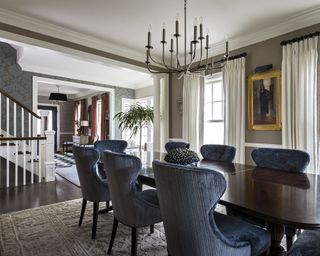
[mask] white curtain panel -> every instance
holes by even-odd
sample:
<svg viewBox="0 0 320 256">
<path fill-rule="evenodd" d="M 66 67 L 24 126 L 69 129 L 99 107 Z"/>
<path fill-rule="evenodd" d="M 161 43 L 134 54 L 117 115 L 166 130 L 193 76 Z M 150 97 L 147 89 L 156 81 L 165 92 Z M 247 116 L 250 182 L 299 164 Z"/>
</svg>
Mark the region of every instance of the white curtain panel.
<svg viewBox="0 0 320 256">
<path fill-rule="evenodd" d="M 203 104 L 204 92 L 204 78 L 199 74 L 185 74 L 183 78 L 184 79 L 183 86 L 183 119 L 182 130 L 183 140 L 190 143 L 190 148 L 198 153 L 202 144 L 203 136 L 203 120 L 204 112 Z"/>
<path fill-rule="evenodd" d="M 223 69 L 223 81 L 225 102 L 224 115 L 224 144 L 235 146 L 236 150 L 235 162 L 240 163 L 245 163 L 245 57 L 236 59 L 227 62 Z"/>
<path fill-rule="evenodd" d="M 319 141 L 318 136 L 317 122 L 319 118 L 317 108 L 318 103 L 317 88 L 318 36 L 283 46 L 282 75 L 282 142 L 284 148 L 298 149 L 306 151 L 310 154 L 311 161 L 308 170 L 318 173 L 318 161 L 319 157 L 318 152 Z"/>
</svg>

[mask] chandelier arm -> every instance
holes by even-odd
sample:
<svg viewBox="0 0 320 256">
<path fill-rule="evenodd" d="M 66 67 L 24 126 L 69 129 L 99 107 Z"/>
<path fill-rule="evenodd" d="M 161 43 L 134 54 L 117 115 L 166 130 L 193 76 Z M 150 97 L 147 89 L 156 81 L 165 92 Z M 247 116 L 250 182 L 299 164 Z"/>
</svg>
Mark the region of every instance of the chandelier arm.
<svg viewBox="0 0 320 256">
<path fill-rule="evenodd" d="M 200 58 L 198 66 L 199 69 L 202 65 L 202 61 L 203 49 L 202 39 L 200 39 Z"/>
<path fill-rule="evenodd" d="M 172 71 L 179 71 L 181 70 L 174 68 L 171 64 L 170 68 L 165 62 L 165 44 L 163 44 L 162 57 L 162 63 L 164 64 L 161 64 L 169 70 Z M 172 54 L 171 55 L 172 57 Z"/>
<path fill-rule="evenodd" d="M 194 55 L 192 59 L 191 60 L 191 61 L 188 66 L 186 70 L 185 69 L 185 73 L 189 72 L 191 65 L 192 65 L 195 58 L 196 45 L 194 48 Z"/>
<path fill-rule="evenodd" d="M 151 60 L 156 64 L 163 66 L 163 64 L 162 63 L 155 60 L 153 58 L 151 55 L 151 53 L 149 50 L 148 53 L 150 60 Z"/>
<path fill-rule="evenodd" d="M 151 53 L 149 50 L 148 53 L 150 60 L 156 64 L 161 66 L 165 66 L 163 64 L 157 61 L 152 58 Z M 175 73 L 183 71 L 180 69 L 169 68 L 166 66 L 165 67 L 169 70 L 167 71 L 171 71 L 168 73 Z M 159 72 L 162 73 L 167 73 L 165 72 Z"/>
<path fill-rule="evenodd" d="M 176 36 L 176 57 L 177 65 L 177 69 L 181 69 L 181 67 L 179 59 L 179 51 L 178 40 L 178 36 Z"/>
<path fill-rule="evenodd" d="M 180 73 L 177 71 L 173 71 L 169 70 L 165 72 L 157 71 L 155 71 L 151 70 L 149 64 L 147 64 L 147 68 L 150 73 L 155 74 L 165 74 L 169 73 L 173 74 L 176 73 Z"/>
<path fill-rule="evenodd" d="M 206 52 L 206 62 L 205 67 L 207 70 L 208 66 L 208 57 L 209 59 L 208 54 L 209 50 L 207 47 Z"/>
<path fill-rule="evenodd" d="M 196 52 L 197 46 L 196 48 L 196 44 L 195 42 L 194 47 L 193 54 L 191 62 L 188 67 L 187 71 L 192 70 L 194 69 L 190 69 L 192 64 L 193 64 L 194 61 L 196 57 Z"/>
</svg>

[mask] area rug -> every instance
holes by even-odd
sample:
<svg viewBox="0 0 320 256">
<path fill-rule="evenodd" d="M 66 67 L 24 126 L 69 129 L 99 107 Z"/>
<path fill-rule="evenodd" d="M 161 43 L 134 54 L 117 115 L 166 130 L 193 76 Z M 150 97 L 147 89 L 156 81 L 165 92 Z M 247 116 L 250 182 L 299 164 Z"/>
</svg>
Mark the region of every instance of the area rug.
<svg viewBox="0 0 320 256">
<path fill-rule="evenodd" d="M 77 171 L 75 165 L 70 166 L 72 167 L 68 167 L 62 168 L 63 167 L 57 168 L 56 169 L 56 174 L 57 174 L 70 182 L 75 185 L 79 187 L 80 187 L 80 183 Z"/>
<path fill-rule="evenodd" d="M 78 227 L 79 216 L 81 207 L 82 200 L 78 199 L 61 203 L 0 215 L 0 255 L 11 256 L 98 256 L 107 255 L 108 244 L 111 234 L 113 218 L 112 213 L 104 214 L 99 215 L 96 240 L 91 240 L 92 214 L 92 204 L 88 203 L 82 226 Z M 139 229 L 138 248 L 138 255 L 158 256 L 167 255 L 166 245 L 164 232 L 161 224 L 156 224 L 154 233 L 150 235 L 149 228 Z M 112 255 L 130 255 L 131 235 L 131 230 L 126 226 L 119 224 Z"/>
</svg>

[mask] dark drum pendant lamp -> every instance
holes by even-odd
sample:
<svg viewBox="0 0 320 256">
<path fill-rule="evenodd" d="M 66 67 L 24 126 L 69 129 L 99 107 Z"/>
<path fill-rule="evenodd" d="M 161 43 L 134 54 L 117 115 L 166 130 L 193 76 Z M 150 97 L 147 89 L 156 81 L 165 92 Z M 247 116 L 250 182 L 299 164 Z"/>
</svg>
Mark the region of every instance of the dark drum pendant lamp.
<svg viewBox="0 0 320 256">
<path fill-rule="evenodd" d="M 63 94 L 59 92 L 59 86 L 57 86 L 58 90 L 58 92 L 56 93 L 50 93 L 49 100 L 53 101 L 57 101 L 64 102 L 68 101 L 67 96 L 66 94 Z"/>
</svg>

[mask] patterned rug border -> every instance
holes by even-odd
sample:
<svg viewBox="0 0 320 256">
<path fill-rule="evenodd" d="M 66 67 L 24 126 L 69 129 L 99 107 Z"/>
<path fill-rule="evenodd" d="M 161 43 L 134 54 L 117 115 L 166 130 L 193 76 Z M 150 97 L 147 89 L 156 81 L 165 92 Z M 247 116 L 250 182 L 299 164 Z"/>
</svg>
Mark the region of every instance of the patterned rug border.
<svg viewBox="0 0 320 256">
<path fill-rule="evenodd" d="M 113 220 L 113 213 L 99 215 L 97 231 L 97 239 L 91 240 L 92 218 L 92 203 L 88 203 L 82 226 L 78 227 L 82 199 L 80 198 L 31 208 L 2 214 L 0 216 L 0 255 L 11 256 L 64 256 L 99 256 L 106 255 L 107 249 L 111 235 L 112 224 Z M 162 224 L 155 224 L 155 233 L 149 235 L 149 227 L 139 229 L 138 250 L 140 256 L 163 256 L 167 255 L 166 248 L 165 236 Z M 131 229 L 120 223 L 118 229 L 112 255 L 118 256 L 130 254 L 131 236 Z"/>
</svg>

